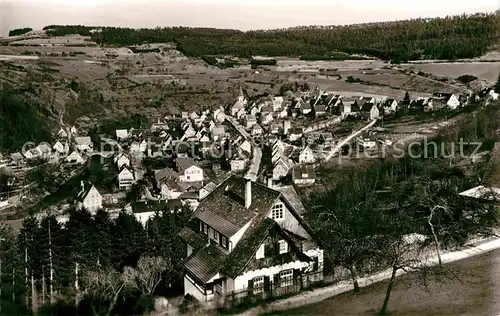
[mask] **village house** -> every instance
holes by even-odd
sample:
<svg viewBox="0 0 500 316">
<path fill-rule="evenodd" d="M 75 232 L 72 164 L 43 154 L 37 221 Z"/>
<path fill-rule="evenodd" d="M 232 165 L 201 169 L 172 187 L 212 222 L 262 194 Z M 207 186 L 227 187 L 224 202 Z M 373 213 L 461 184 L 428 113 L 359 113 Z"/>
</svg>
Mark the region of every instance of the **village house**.
<svg viewBox="0 0 500 316">
<path fill-rule="evenodd" d="M 243 295 L 261 295 L 270 291 L 279 295 L 281 290 L 300 289 L 299 282 L 304 279 L 318 281 L 323 280 L 323 251 L 315 239 L 311 229 L 285 197 L 280 192 L 238 176 L 232 175 L 202 200 L 188 224 L 179 234 L 187 246 L 184 282 L 185 294 L 189 294 L 200 302 L 223 301 L 234 294 Z"/>
<path fill-rule="evenodd" d="M 236 172 L 245 170 L 247 161 L 244 159 L 232 159 L 230 163 L 231 168 L 231 172 Z"/>
<path fill-rule="evenodd" d="M 130 168 L 130 158 L 125 153 L 121 153 L 114 157 L 114 163 L 116 163 L 118 170 L 121 170 L 122 166 L 129 166 Z"/>
<path fill-rule="evenodd" d="M 65 159 L 66 162 L 72 164 L 82 164 L 86 161 L 85 160 L 77 151 L 73 151 L 70 155 L 68 155 Z"/>
<path fill-rule="evenodd" d="M 267 125 L 271 123 L 274 119 L 273 113 L 267 113 L 269 114 L 265 114 L 262 118 L 262 123 L 263 125 Z"/>
<path fill-rule="evenodd" d="M 256 124 L 257 124 L 257 118 L 256 120 L 255 116 L 250 115 L 246 115 L 245 120 L 245 124 L 247 129 L 249 129 Z"/>
<path fill-rule="evenodd" d="M 252 147 L 249 141 L 245 140 L 239 147 L 239 151 L 240 150 L 249 154 L 252 153 Z"/>
<path fill-rule="evenodd" d="M 218 186 L 213 182 L 208 182 L 204 187 L 199 190 L 199 200 L 201 200 L 204 198 Z"/>
<path fill-rule="evenodd" d="M 67 143 L 65 141 L 64 145 L 61 141 L 57 141 L 52 148 L 57 153 L 62 156 L 65 155 L 67 155 L 69 151 L 69 147 Z"/>
<path fill-rule="evenodd" d="M 13 166 L 19 168 L 25 166 L 26 162 L 23 155 L 21 153 L 17 152 L 16 153 L 12 153 L 10 156 L 11 161 Z"/>
<path fill-rule="evenodd" d="M 179 156 L 176 160 L 176 165 L 179 173 L 179 177 L 180 181 L 187 182 L 196 182 L 204 180 L 204 176 L 203 169 L 196 164 L 193 159 L 188 157 L 184 158 Z"/>
<path fill-rule="evenodd" d="M 135 175 L 133 170 L 127 165 L 123 165 L 118 175 L 118 181 L 119 189 L 124 190 L 130 189 L 135 182 Z"/>
<path fill-rule="evenodd" d="M 225 127 L 222 125 L 221 125 L 213 128 L 211 133 L 212 137 L 213 140 L 216 141 L 223 139 L 226 135 Z"/>
<path fill-rule="evenodd" d="M 302 115 L 306 115 L 310 113 L 311 113 L 312 109 L 311 104 L 308 102 L 301 102 L 300 105 L 300 112 Z"/>
<path fill-rule="evenodd" d="M 356 141 L 359 146 L 366 150 L 367 149 L 372 149 L 377 147 L 377 141 L 374 139 L 370 137 L 359 137 Z"/>
<path fill-rule="evenodd" d="M 292 128 L 288 136 L 289 141 L 294 142 L 300 139 L 303 135 L 303 128 L 299 127 L 295 128 Z"/>
<path fill-rule="evenodd" d="M 252 136 L 259 136 L 263 134 L 263 130 L 261 126 L 258 124 L 254 124 L 252 128 L 251 133 Z"/>
<path fill-rule="evenodd" d="M 458 97 L 455 94 L 451 93 L 434 93 L 432 99 L 433 99 L 434 109 L 438 109 L 440 108 L 447 107 L 452 110 L 454 110 L 460 106 L 460 102 Z"/>
<path fill-rule="evenodd" d="M 180 186 L 176 180 L 177 179 L 171 178 L 166 178 L 159 182 L 156 182 L 160 184 L 160 195 L 162 199 L 170 200 L 173 199 L 178 199 L 186 190 Z"/>
<path fill-rule="evenodd" d="M 215 110 L 213 116 L 213 117 L 218 123 L 222 122 L 226 119 L 224 109 L 222 108 L 218 108 L 220 109 Z"/>
<path fill-rule="evenodd" d="M 278 113 L 279 118 L 287 118 L 289 114 L 288 112 L 289 112 L 287 108 L 284 108 L 279 112 Z"/>
<path fill-rule="evenodd" d="M 277 112 L 282 109 L 283 104 L 284 100 L 282 96 L 272 97 L 272 104 L 274 112 Z"/>
<path fill-rule="evenodd" d="M 129 137 L 129 132 L 125 129 L 117 129 L 116 132 L 116 136 L 117 140 L 127 140 Z"/>
<path fill-rule="evenodd" d="M 240 86 L 240 90 L 239 95 L 236 102 L 235 103 L 231 108 L 231 116 L 236 116 L 236 115 L 240 110 L 244 110 L 245 106 L 246 105 L 248 101 L 246 100 L 244 96 L 243 91 Z"/>
<path fill-rule="evenodd" d="M 341 100 L 340 110 L 340 114 L 342 118 L 345 118 L 350 115 L 356 114 L 356 109 L 354 105 L 355 104 L 355 100 L 351 98 L 345 98 Z"/>
<path fill-rule="evenodd" d="M 315 173 L 314 168 L 310 165 L 298 165 L 300 166 L 295 166 L 292 171 L 292 179 L 295 185 L 311 185 L 315 183 Z"/>
<path fill-rule="evenodd" d="M 80 209 L 85 209 L 93 215 L 98 211 L 96 210 L 102 209 L 102 197 L 101 195 L 92 183 L 83 181 L 81 181 L 81 186 L 80 190 L 77 195 L 76 199 L 77 203 L 77 207 Z"/>
<path fill-rule="evenodd" d="M 272 172 L 272 179 L 275 180 L 279 180 L 287 176 L 293 166 L 293 163 L 287 158 L 282 156 L 278 156 L 278 159 L 274 162 Z"/>
<path fill-rule="evenodd" d="M 388 99 L 383 102 L 383 106 L 384 114 L 387 115 L 393 114 L 397 112 L 398 108 L 398 104 L 397 100 L 393 99 Z"/>
<path fill-rule="evenodd" d="M 307 146 L 300 152 L 299 157 L 299 163 L 302 164 L 310 164 L 315 162 L 316 161 L 316 157 L 312 149 L 308 146 Z"/>
<path fill-rule="evenodd" d="M 83 137 L 75 137 L 75 143 L 76 149 L 82 153 L 88 153 L 93 151 L 93 144 L 91 138 L 87 136 Z"/>
<path fill-rule="evenodd" d="M 327 145 L 331 145 L 334 141 L 334 140 L 333 136 L 331 132 L 324 132 L 320 134 L 320 138 L 319 141 L 324 144 Z"/>
<path fill-rule="evenodd" d="M 156 212 L 180 212 L 182 209 L 182 204 L 179 199 L 167 200 L 169 201 L 162 200 L 154 201 L 156 200 L 135 201 L 125 208 L 125 210 L 131 212 L 137 220 L 139 222 L 144 226 L 145 226 L 149 219 L 155 216 Z"/>
<path fill-rule="evenodd" d="M 68 138 L 68 134 L 65 129 L 61 127 L 57 134 L 58 138 L 62 138 L 60 139 L 65 138 L 63 139 Z"/>
<path fill-rule="evenodd" d="M 151 125 L 150 130 L 158 132 L 159 131 L 168 131 L 169 129 L 168 123 L 161 118 L 158 117 L 155 121 L 151 123 Z"/>
<path fill-rule="evenodd" d="M 372 120 L 379 119 L 380 117 L 380 112 L 379 108 L 377 104 L 372 103 L 371 106 L 369 113 L 369 119 Z"/>
</svg>

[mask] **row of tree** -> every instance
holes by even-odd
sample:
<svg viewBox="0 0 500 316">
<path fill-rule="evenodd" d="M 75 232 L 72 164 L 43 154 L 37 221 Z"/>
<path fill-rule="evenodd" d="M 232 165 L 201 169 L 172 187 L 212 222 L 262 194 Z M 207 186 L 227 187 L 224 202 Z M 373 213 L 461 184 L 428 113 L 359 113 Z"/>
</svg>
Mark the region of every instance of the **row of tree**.
<svg viewBox="0 0 500 316">
<path fill-rule="evenodd" d="M 342 182 L 330 191 L 312 196 L 310 211 L 306 216 L 323 243 L 326 254 L 333 266 L 341 266 L 350 272 L 355 291 L 359 291 L 358 278 L 363 275 L 390 268 L 391 275 L 380 313 L 385 314 L 388 309 L 389 298 L 399 270 L 416 271 L 425 285 L 429 276 L 453 276 L 451 272 L 441 265 L 441 249 L 463 245 L 472 236 L 491 235 L 499 223 L 498 211 L 493 194 L 481 200 L 463 197 L 459 193 L 483 183 L 499 169 L 492 161 L 466 169 L 454 167 L 454 163 L 464 160 L 471 152 L 471 148 L 460 149 L 456 144 L 461 140 L 465 142 L 479 141 L 483 143 L 497 138 L 496 132 L 500 126 L 498 104 L 481 110 L 447 133 L 413 148 L 413 157 L 381 160 L 365 170 L 355 170 Z M 429 264 L 432 256 L 437 256 L 438 265 L 432 269 Z M 421 152 L 420 158 L 415 158 Z"/>
<path fill-rule="evenodd" d="M 148 29 L 140 29 L 105 27 L 99 32 L 90 33 L 92 27 L 78 26 L 50 26 L 46 27 L 50 35 L 62 35 L 78 33 L 84 35 L 89 35 L 98 43 L 110 45 L 131 45 L 147 43 L 170 42 L 177 42 L 178 49 L 188 56 L 199 57 L 206 55 L 232 55 L 246 57 L 257 55 L 280 56 L 293 56 L 312 55 L 327 56 L 339 51 L 351 54 L 363 54 L 397 62 L 411 59 L 428 58 L 447 59 L 476 57 L 485 53 L 498 39 L 498 31 L 499 13 L 492 14 L 478 14 L 429 19 L 417 19 L 391 22 L 319 27 L 315 26 L 269 30 L 243 31 L 227 29 L 175 27 Z"/>
<path fill-rule="evenodd" d="M 45 217 L 39 221 L 32 217 L 24 220 L 23 227 L 17 236 L 3 227 L 0 232 L 1 243 L 0 256 L 2 263 L 0 270 L 0 300 L 2 310 L 9 314 L 22 314 L 29 310 L 37 310 L 41 313 L 53 313 L 55 308 L 63 308 L 73 314 L 84 314 L 107 315 L 123 312 L 138 314 L 151 307 L 151 298 L 153 294 L 169 295 L 179 293 L 181 289 L 182 279 L 182 259 L 186 252 L 178 234 L 189 215 L 188 211 L 176 212 L 166 209 L 160 211 L 143 226 L 132 214 L 122 212 L 113 221 L 106 212 L 100 211 L 93 217 L 85 210 L 69 210 L 69 219 L 64 225 L 60 224 L 54 216 Z"/>
<path fill-rule="evenodd" d="M 31 31 L 32 31 L 32 28 L 26 27 L 27 28 L 22 28 L 14 29 L 9 31 L 9 36 L 15 36 L 22 35 Z"/>
</svg>

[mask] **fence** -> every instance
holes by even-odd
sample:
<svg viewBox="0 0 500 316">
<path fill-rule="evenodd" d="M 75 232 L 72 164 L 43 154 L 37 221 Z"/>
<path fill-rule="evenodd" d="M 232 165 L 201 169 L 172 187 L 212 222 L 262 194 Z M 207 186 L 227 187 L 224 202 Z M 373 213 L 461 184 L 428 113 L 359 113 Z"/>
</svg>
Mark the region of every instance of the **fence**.
<svg viewBox="0 0 500 316">
<path fill-rule="evenodd" d="M 254 286 L 253 288 L 248 288 L 241 291 L 229 293 L 225 296 L 224 296 L 215 289 L 216 296 L 215 297 L 217 307 L 227 307 L 258 303 L 259 302 L 298 293 L 314 286 L 320 286 L 323 284 L 324 280 L 323 272 L 315 272 L 313 273 L 301 274 L 292 279 L 284 280 L 276 279 L 269 282 L 264 282 L 258 286 Z"/>
</svg>

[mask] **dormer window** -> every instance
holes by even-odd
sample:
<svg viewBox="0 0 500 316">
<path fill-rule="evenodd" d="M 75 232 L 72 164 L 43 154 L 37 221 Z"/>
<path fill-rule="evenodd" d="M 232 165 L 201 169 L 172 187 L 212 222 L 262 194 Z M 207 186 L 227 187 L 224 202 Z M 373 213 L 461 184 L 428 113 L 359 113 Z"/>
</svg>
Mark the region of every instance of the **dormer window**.
<svg viewBox="0 0 500 316">
<path fill-rule="evenodd" d="M 283 220 L 284 218 L 284 207 L 283 203 L 279 202 L 281 203 L 276 203 L 272 208 L 271 215 L 272 219 L 277 220 Z"/>
</svg>

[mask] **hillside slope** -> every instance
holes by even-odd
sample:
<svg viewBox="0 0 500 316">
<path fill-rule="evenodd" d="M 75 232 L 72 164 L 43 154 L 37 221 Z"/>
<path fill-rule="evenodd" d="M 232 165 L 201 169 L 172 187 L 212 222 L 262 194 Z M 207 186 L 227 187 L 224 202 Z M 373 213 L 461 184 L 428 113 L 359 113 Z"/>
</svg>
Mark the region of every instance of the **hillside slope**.
<svg viewBox="0 0 500 316">
<path fill-rule="evenodd" d="M 49 35 L 81 34 L 90 36 L 98 43 L 109 45 L 131 45 L 147 43 L 176 42 L 179 50 L 187 56 L 198 57 L 205 55 L 232 55 L 244 57 L 255 55 L 283 56 L 318 55 L 327 55 L 335 51 L 370 55 L 387 60 L 401 61 L 420 58 L 441 59 L 471 58 L 483 55 L 498 41 L 500 29 L 500 13 L 490 14 L 478 13 L 478 14 L 429 19 L 418 19 L 378 23 L 372 23 L 343 26 L 315 26 L 284 29 L 251 31 L 243 32 L 238 30 L 224 29 L 176 27 L 148 29 L 140 29 L 105 27 L 99 32 L 89 32 L 96 27 L 74 26 L 57 26 L 53 25 L 45 27 Z"/>
</svg>

